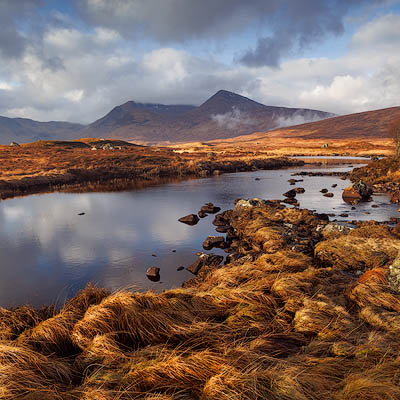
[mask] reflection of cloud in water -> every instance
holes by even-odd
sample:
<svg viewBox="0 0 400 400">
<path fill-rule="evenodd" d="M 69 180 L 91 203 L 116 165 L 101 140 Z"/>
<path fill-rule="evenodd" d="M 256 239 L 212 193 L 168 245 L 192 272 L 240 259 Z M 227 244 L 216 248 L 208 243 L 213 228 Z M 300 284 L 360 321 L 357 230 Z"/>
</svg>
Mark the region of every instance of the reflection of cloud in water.
<svg viewBox="0 0 400 400">
<path fill-rule="evenodd" d="M 4 216 L 5 221 L 10 220 L 18 219 L 19 218 L 26 217 L 27 212 L 26 211 L 22 206 L 6 206 L 2 208 L 2 212 Z"/>
</svg>

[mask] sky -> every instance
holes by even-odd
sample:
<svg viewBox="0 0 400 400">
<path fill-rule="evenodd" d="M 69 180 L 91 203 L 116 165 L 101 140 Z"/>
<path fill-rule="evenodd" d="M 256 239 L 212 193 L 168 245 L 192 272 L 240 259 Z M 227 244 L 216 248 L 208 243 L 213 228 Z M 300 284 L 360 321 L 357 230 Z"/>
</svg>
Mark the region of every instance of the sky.
<svg viewBox="0 0 400 400">
<path fill-rule="evenodd" d="M 0 116 L 30 118 L 41 121 L 58 120 L 89 123 L 103 116 L 114 107 L 128 101 L 170 104 L 201 104 L 220 89 L 231 91 L 268 105 L 317 109 L 342 115 L 400 105 L 400 0 L 114 0 L 0 0 Z"/>
</svg>

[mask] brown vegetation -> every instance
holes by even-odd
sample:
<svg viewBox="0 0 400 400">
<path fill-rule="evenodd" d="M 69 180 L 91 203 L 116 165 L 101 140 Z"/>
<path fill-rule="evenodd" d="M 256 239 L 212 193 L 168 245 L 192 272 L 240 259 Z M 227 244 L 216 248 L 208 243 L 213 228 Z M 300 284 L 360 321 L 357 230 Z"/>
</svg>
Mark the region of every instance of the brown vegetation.
<svg viewBox="0 0 400 400">
<path fill-rule="evenodd" d="M 160 294 L 123 292 L 109 293 L 89 286 L 59 310 L 34 310 L 27 306 L 12 310 L 1 310 L 0 395 L 1 399 L 160 399 L 207 399 L 246 400 L 265 399 L 282 400 L 395 399 L 400 398 L 398 371 L 399 367 L 400 293 L 388 285 L 387 271 L 400 246 L 398 231 L 375 223 L 365 223 L 359 228 L 326 236 L 327 219 L 306 210 L 287 209 L 274 202 L 238 202 L 234 211 L 226 214 L 236 236 L 230 248 L 240 256 L 236 261 L 217 268 L 205 268 L 183 288 L 166 291 Z M 379 243 L 379 254 L 371 245 L 371 238 Z"/>
<path fill-rule="evenodd" d="M 302 165 L 302 161 L 272 158 L 263 154 L 257 157 L 247 154 L 238 154 L 234 151 L 216 154 L 197 152 L 186 154 L 179 154 L 168 148 L 136 146 L 122 141 L 108 140 L 84 139 L 76 142 L 42 141 L 24 145 L 18 147 L 0 146 L 0 198 L 45 190 L 78 189 L 84 185 L 86 189 L 104 184 L 108 184 L 108 189 L 127 186 L 135 181 L 142 180 L 188 177 L 202 177 L 225 172 L 232 172 L 258 169 L 271 169 L 294 165 Z M 105 150 L 100 147 L 111 144 L 112 148 Z"/>
</svg>

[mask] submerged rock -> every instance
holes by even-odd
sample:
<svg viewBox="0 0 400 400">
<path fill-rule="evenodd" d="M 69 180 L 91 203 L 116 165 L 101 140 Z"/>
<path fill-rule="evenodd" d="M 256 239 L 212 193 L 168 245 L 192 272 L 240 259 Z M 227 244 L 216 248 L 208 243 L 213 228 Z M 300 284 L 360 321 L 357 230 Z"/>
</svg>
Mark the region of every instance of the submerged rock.
<svg viewBox="0 0 400 400">
<path fill-rule="evenodd" d="M 194 225 L 198 223 L 199 219 L 199 217 L 195 214 L 189 214 L 189 215 L 179 218 L 178 221 L 189 225 Z"/>
</svg>

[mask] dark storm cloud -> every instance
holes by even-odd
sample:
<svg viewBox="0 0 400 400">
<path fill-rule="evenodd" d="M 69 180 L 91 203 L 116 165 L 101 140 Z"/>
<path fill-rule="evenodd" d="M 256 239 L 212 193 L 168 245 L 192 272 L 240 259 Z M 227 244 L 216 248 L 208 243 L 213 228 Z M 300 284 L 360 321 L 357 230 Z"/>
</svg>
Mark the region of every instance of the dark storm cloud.
<svg viewBox="0 0 400 400">
<path fill-rule="evenodd" d="M 18 24 L 23 24 L 26 17 L 35 10 L 35 8 L 42 4 L 42 0 L 0 0 L 0 55 L 5 58 L 19 58 L 23 53 L 28 40 L 23 36 L 18 28 Z"/>
<path fill-rule="evenodd" d="M 343 18 L 351 7 L 367 0 L 261 0 L 205 0 L 201 1 L 169 0 L 79 0 L 80 9 L 87 20 L 94 24 L 116 29 L 126 36 L 144 35 L 162 43 L 171 42 L 184 42 L 188 40 L 210 38 L 214 40 L 221 40 L 251 27 L 269 32 L 268 36 L 260 37 L 256 43 L 238 57 L 238 61 L 248 66 L 256 67 L 265 65 L 277 66 L 282 57 L 294 50 L 300 50 L 332 34 L 337 35 L 343 33 Z"/>
<path fill-rule="evenodd" d="M 292 50 L 301 50 L 310 45 L 320 41 L 329 34 L 338 35 L 342 34 L 344 30 L 343 19 L 350 7 L 364 1 L 360 0 L 345 1 L 339 0 L 326 1 L 314 0 L 303 0 L 301 1 L 291 1 L 285 2 L 286 6 L 281 8 L 279 17 L 271 21 L 271 26 L 272 32 L 270 36 L 259 38 L 257 44 L 254 48 L 247 51 L 240 57 L 240 61 L 244 64 L 251 67 L 257 67 L 265 65 L 276 67 L 283 56 L 287 54 Z"/>
</svg>

